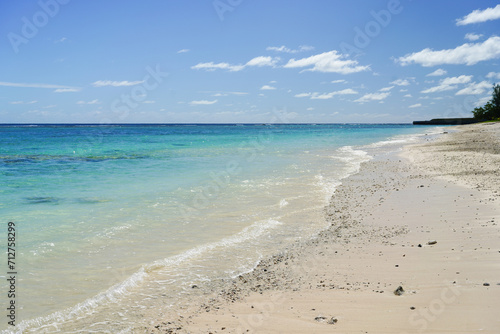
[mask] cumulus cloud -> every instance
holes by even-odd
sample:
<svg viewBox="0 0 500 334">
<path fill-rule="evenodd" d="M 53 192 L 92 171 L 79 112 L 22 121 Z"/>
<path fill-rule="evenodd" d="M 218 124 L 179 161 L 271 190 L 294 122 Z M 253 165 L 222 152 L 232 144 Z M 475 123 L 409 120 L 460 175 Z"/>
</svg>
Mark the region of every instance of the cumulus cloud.
<svg viewBox="0 0 500 334">
<path fill-rule="evenodd" d="M 409 80 L 405 79 L 398 79 L 389 83 L 392 84 L 399 86 L 406 86 L 410 85 L 410 84 Z"/>
<path fill-rule="evenodd" d="M 433 72 L 426 75 L 427 76 L 441 76 L 447 74 L 447 71 L 442 69 L 438 69 Z"/>
<path fill-rule="evenodd" d="M 482 94 L 490 89 L 491 89 L 492 85 L 487 81 L 483 81 L 478 83 L 475 82 L 457 92 L 456 95 L 477 95 Z"/>
<path fill-rule="evenodd" d="M 296 60 L 297 59 L 290 59 L 286 65 L 283 66 L 286 68 L 300 68 L 309 67 L 303 71 L 307 71 L 347 74 L 370 70 L 370 66 L 360 66 L 357 61 L 346 59 L 345 55 L 340 54 L 335 50 L 327 52 Z"/>
<path fill-rule="evenodd" d="M 465 35 L 465 39 L 469 40 L 470 41 L 475 41 L 481 38 L 484 35 L 480 34 L 468 33 Z"/>
<path fill-rule="evenodd" d="M 417 108 L 422 106 L 422 104 L 418 103 L 416 104 L 411 105 L 407 108 Z"/>
<path fill-rule="evenodd" d="M 398 62 L 403 66 L 414 63 L 427 67 L 445 64 L 458 64 L 473 65 L 479 62 L 497 58 L 500 57 L 500 37 L 493 36 L 481 43 L 466 43 L 453 49 L 447 49 L 436 51 L 427 48 L 421 51 L 406 55 L 397 59 Z"/>
<path fill-rule="evenodd" d="M 201 69 L 209 71 L 213 71 L 219 69 L 223 69 L 228 70 L 234 72 L 240 71 L 247 67 L 254 66 L 261 67 L 266 66 L 270 66 L 274 67 L 280 59 L 279 57 L 259 56 L 254 58 L 249 61 L 244 65 L 232 65 L 228 63 L 222 62 L 224 63 L 215 63 L 211 62 L 205 63 L 200 63 L 191 67 L 191 69 L 195 69 L 197 70 Z"/>
<path fill-rule="evenodd" d="M 500 79 L 500 72 L 489 72 L 486 77 L 490 79 Z"/>
<path fill-rule="evenodd" d="M 437 86 L 432 87 L 422 91 L 420 92 L 424 93 L 432 93 L 446 91 L 456 89 L 458 84 L 464 84 L 470 82 L 472 78 L 472 76 L 460 75 L 462 76 L 454 77 L 449 77 L 442 80 L 441 80 L 439 85 Z"/>
<path fill-rule="evenodd" d="M 276 88 L 272 86 L 268 85 L 265 85 L 261 87 L 260 90 L 275 90 Z"/>
<path fill-rule="evenodd" d="M 338 79 L 340 80 L 334 80 L 330 82 L 332 83 L 347 83 L 347 81 L 343 79 Z"/>
<path fill-rule="evenodd" d="M 214 104 L 218 102 L 217 98 L 216 100 L 208 101 L 210 100 L 197 100 L 189 102 L 189 104 L 193 106 L 198 105 L 210 105 Z"/>
<path fill-rule="evenodd" d="M 349 88 L 350 89 L 339 90 L 341 91 L 336 91 L 328 93 L 320 93 L 316 92 L 312 93 L 303 93 L 297 94 L 294 96 L 300 98 L 303 97 L 308 97 L 311 99 L 330 99 L 338 95 L 345 95 L 358 94 L 358 92 L 354 90 Z"/>
<path fill-rule="evenodd" d="M 98 80 L 91 84 L 95 87 L 103 87 L 110 86 L 115 87 L 132 86 L 144 83 L 144 80 L 140 81 L 118 81 L 102 80 Z"/>
<path fill-rule="evenodd" d="M 390 94 L 390 92 L 384 92 L 380 93 L 372 93 L 366 94 L 360 98 L 354 101 L 355 102 L 363 103 L 371 101 L 381 101 L 387 98 Z"/>
<path fill-rule="evenodd" d="M 478 9 L 473 11 L 467 15 L 462 18 L 456 20 L 456 24 L 458 26 L 484 22 L 492 20 L 500 19 L 500 4 L 495 7 L 482 10 Z"/>
<path fill-rule="evenodd" d="M 265 66 L 275 66 L 277 62 L 281 59 L 277 57 L 275 58 L 268 56 L 260 56 L 252 59 L 246 63 L 245 67 L 250 66 L 256 66 L 260 67 Z"/>
</svg>

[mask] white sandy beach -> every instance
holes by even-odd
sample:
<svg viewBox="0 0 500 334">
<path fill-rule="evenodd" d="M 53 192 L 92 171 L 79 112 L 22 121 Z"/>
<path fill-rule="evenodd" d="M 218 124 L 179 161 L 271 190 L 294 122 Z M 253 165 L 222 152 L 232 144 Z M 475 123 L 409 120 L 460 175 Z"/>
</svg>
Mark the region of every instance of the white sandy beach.
<svg viewBox="0 0 500 334">
<path fill-rule="evenodd" d="M 260 263 L 254 271 L 239 277 L 204 295 L 199 302 L 190 302 L 184 307 L 163 315 L 147 331 L 151 333 L 498 333 L 500 329 L 500 175 L 500 123 L 487 123 L 450 128 L 436 140 L 425 144 L 407 147 L 398 155 L 381 157 L 364 164 L 359 173 L 348 178 L 337 189 L 325 211 L 332 226 L 312 241 L 302 242 Z M 400 296 L 393 293 L 399 286 L 404 290 Z"/>
</svg>

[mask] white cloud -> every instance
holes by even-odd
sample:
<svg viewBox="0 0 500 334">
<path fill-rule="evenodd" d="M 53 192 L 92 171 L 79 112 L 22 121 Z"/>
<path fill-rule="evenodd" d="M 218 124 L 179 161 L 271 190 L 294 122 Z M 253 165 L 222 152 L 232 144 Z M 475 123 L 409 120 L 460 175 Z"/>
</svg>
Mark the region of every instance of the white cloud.
<svg viewBox="0 0 500 334">
<path fill-rule="evenodd" d="M 152 100 L 147 100 L 142 103 L 147 104 L 153 104 L 157 102 L 153 100 Z"/>
<path fill-rule="evenodd" d="M 330 82 L 332 83 L 347 83 L 347 81 L 343 79 L 338 79 L 340 80 L 334 80 Z"/>
<path fill-rule="evenodd" d="M 417 108 L 422 106 L 422 104 L 418 103 L 416 104 L 411 105 L 407 108 Z"/>
<path fill-rule="evenodd" d="M 189 102 L 189 104 L 194 106 L 195 105 L 210 105 L 214 104 L 218 102 L 217 98 L 216 100 L 210 101 L 206 100 L 202 100 L 194 101 Z"/>
<path fill-rule="evenodd" d="M 413 96 L 411 94 L 408 94 L 404 95 L 404 97 L 410 98 Z"/>
<path fill-rule="evenodd" d="M 487 102 L 489 102 L 491 98 L 488 96 L 481 98 L 474 104 L 474 107 L 480 107 L 484 106 Z"/>
<path fill-rule="evenodd" d="M 392 84 L 399 86 L 406 86 L 410 85 L 410 82 L 406 79 L 398 79 L 389 83 Z"/>
<path fill-rule="evenodd" d="M 331 92 L 329 93 L 315 95 L 318 93 L 315 93 L 311 95 L 311 99 L 330 99 L 337 95 L 347 95 L 358 94 L 358 92 L 354 90 L 349 88 L 350 89 L 346 89 L 338 91 Z"/>
<path fill-rule="evenodd" d="M 491 89 L 492 85 L 487 81 L 481 81 L 483 82 L 475 83 L 477 82 L 472 83 L 467 87 L 457 92 L 456 95 L 477 95 L 482 94 L 486 91 L 490 89 Z"/>
<path fill-rule="evenodd" d="M 99 100 L 95 99 L 87 102 L 83 101 L 79 101 L 75 103 L 81 105 L 86 104 L 91 105 L 100 104 L 101 102 Z"/>
<path fill-rule="evenodd" d="M 300 98 L 303 97 L 309 97 L 312 99 L 330 99 L 338 95 L 347 95 L 358 94 L 358 92 L 354 90 L 349 88 L 350 89 L 339 90 L 341 91 L 336 91 L 328 93 L 322 93 L 322 94 L 317 92 L 311 93 L 301 93 L 294 96 Z"/>
<path fill-rule="evenodd" d="M 419 64 L 425 67 L 434 66 L 444 64 L 460 64 L 473 65 L 479 62 L 497 58 L 500 57 L 500 37 L 496 36 L 492 36 L 482 43 L 466 43 L 453 49 L 447 49 L 436 51 L 427 48 L 421 51 L 410 54 L 400 57 L 397 61 L 403 66 L 413 63 Z"/>
<path fill-rule="evenodd" d="M 217 92 L 212 95 L 212 96 L 217 97 L 219 97 L 231 95 L 241 96 L 244 95 L 248 95 L 248 93 L 244 92 Z M 213 92 L 208 92 L 211 93 Z"/>
<path fill-rule="evenodd" d="M 268 85 L 265 85 L 261 87 L 260 90 L 275 90 L 276 88 L 272 86 Z"/>
<path fill-rule="evenodd" d="M 55 89 L 54 92 L 58 93 L 73 92 L 78 92 L 82 89 L 78 88 L 57 88 L 59 89 Z"/>
<path fill-rule="evenodd" d="M 78 87 L 76 87 L 64 86 L 60 85 L 32 83 L 20 83 L 4 82 L 0 82 L 0 86 L 14 87 L 23 88 L 40 88 L 51 89 L 55 89 L 54 93 L 55 92 L 69 91 L 79 91 L 82 89 Z"/>
<path fill-rule="evenodd" d="M 311 71 L 346 74 L 370 70 L 370 66 L 359 66 L 357 61 L 353 60 L 348 60 L 345 55 L 340 54 L 335 50 L 296 60 L 291 58 L 286 65 L 283 66 L 286 68 L 296 68 L 311 67 L 303 71 Z"/>
<path fill-rule="evenodd" d="M 269 51 L 281 52 L 288 53 L 296 53 L 306 51 L 310 51 L 314 49 L 314 47 L 310 46 L 300 46 L 299 49 L 293 50 L 295 49 L 290 49 L 283 45 L 279 47 L 267 47 L 266 50 Z"/>
<path fill-rule="evenodd" d="M 191 69 L 195 69 L 197 70 L 201 69 L 209 71 L 213 71 L 219 69 L 223 69 L 235 72 L 243 70 L 245 67 L 252 66 L 262 67 L 263 66 L 270 66 L 274 67 L 280 59 L 279 57 L 259 56 L 254 58 L 249 61 L 244 65 L 232 65 L 228 63 L 215 63 L 211 62 L 205 63 L 200 63 L 191 67 Z"/>
<path fill-rule="evenodd" d="M 438 69 L 433 72 L 426 75 L 427 76 L 441 76 L 447 74 L 447 71 L 442 69 Z"/>
<path fill-rule="evenodd" d="M 475 41 L 481 38 L 484 35 L 480 34 L 468 33 L 465 35 L 465 39 L 469 40 L 470 41 Z"/>
<path fill-rule="evenodd" d="M 381 93 L 372 93 L 366 94 L 360 98 L 354 101 L 355 102 L 363 103 L 371 101 L 381 101 L 387 98 L 390 94 L 390 92 L 385 92 Z"/>
<path fill-rule="evenodd" d="M 206 63 L 200 63 L 196 65 L 191 67 L 191 69 L 203 69 L 209 71 L 213 71 L 217 69 L 225 69 L 231 71 L 239 71 L 243 69 L 245 67 L 242 65 L 231 65 L 227 63 L 217 63 L 210 62 Z"/>
<path fill-rule="evenodd" d="M 395 86 L 388 86 L 390 87 L 385 87 L 380 89 L 379 91 L 384 92 L 392 90 L 394 87 Z"/>
<path fill-rule="evenodd" d="M 470 82 L 472 78 L 472 76 L 460 75 L 462 76 L 454 77 L 449 77 L 442 80 L 441 80 L 439 85 L 422 91 L 420 92 L 424 93 L 432 93 L 439 92 L 456 89 L 457 88 L 456 84 L 464 84 Z"/>
<path fill-rule="evenodd" d="M 457 19 L 456 25 L 461 26 L 459 25 L 464 25 L 483 22 L 491 20 L 500 19 L 500 4 L 493 8 L 489 8 L 482 10 L 478 9 L 473 11 L 467 15 L 460 19 Z"/>
<path fill-rule="evenodd" d="M 11 104 L 15 104 L 13 105 L 22 104 L 34 104 L 38 102 L 37 100 L 33 100 L 33 101 L 26 102 L 22 101 L 13 101 L 9 103 Z"/>
<path fill-rule="evenodd" d="M 62 43 L 66 41 L 68 39 L 65 37 L 63 37 L 58 40 L 54 41 L 54 43 Z"/>
<path fill-rule="evenodd" d="M 132 86 L 144 83 L 144 80 L 140 81 L 118 81 L 102 80 L 98 80 L 91 84 L 95 87 L 101 87 L 110 86 L 115 87 Z"/>
<path fill-rule="evenodd" d="M 186 53 L 190 51 L 189 49 L 182 49 L 176 52 L 179 54 L 182 53 Z"/>
<path fill-rule="evenodd" d="M 308 107 L 306 110 L 308 111 L 312 111 L 316 109 L 312 107 Z"/>
<path fill-rule="evenodd" d="M 275 58 L 268 56 L 267 57 L 263 56 L 259 56 L 252 59 L 246 63 L 245 67 L 248 66 L 256 66 L 260 67 L 265 66 L 275 66 L 276 64 L 280 59 L 279 57 L 275 57 Z"/>
<path fill-rule="evenodd" d="M 489 72 L 486 76 L 487 78 L 492 79 L 500 79 L 500 72 Z"/>
</svg>

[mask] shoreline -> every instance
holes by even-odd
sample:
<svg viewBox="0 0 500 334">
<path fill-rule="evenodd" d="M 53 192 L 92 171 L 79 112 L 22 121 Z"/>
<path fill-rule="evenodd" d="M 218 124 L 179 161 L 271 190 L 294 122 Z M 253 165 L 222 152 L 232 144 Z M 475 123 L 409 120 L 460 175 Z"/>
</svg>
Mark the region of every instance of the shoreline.
<svg viewBox="0 0 500 334">
<path fill-rule="evenodd" d="M 496 310 L 500 305 L 500 268 L 498 264 L 500 233 L 500 203 L 495 188 L 500 180 L 496 167 L 499 161 L 500 123 L 458 126 L 458 132 L 442 135 L 433 142 L 405 147 L 402 153 L 364 163 L 359 173 L 342 181 L 324 212 L 331 226 L 312 240 L 299 242 L 280 253 L 260 262 L 253 271 L 226 282 L 218 282 L 207 292 L 168 314 L 152 316 L 156 321 L 147 331 L 151 333 L 182 333 L 303 332 L 329 332 L 406 333 L 441 332 L 468 333 L 473 332 L 494 333 L 500 326 Z M 405 290 L 400 297 L 393 293 L 400 286 Z M 494 140 L 498 144 L 484 145 Z"/>
</svg>

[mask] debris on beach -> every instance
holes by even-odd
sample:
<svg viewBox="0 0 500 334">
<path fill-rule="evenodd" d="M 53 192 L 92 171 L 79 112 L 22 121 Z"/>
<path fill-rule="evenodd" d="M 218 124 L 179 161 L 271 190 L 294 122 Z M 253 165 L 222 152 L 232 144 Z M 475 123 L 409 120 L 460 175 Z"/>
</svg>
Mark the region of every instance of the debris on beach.
<svg viewBox="0 0 500 334">
<path fill-rule="evenodd" d="M 432 240 L 428 242 L 428 245 L 432 245 L 437 244 L 437 241 L 436 240 Z"/>
<path fill-rule="evenodd" d="M 395 295 L 400 296 L 404 293 L 404 290 L 402 286 L 399 286 L 394 292 Z"/>
<path fill-rule="evenodd" d="M 318 316 L 317 318 L 316 316 L 314 320 L 318 322 L 323 322 L 327 320 L 327 317 L 322 316 Z M 339 320 L 335 317 L 331 317 L 327 322 L 327 324 L 336 324 L 338 321 Z"/>
</svg>

